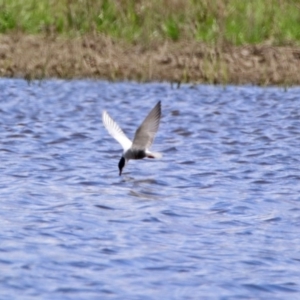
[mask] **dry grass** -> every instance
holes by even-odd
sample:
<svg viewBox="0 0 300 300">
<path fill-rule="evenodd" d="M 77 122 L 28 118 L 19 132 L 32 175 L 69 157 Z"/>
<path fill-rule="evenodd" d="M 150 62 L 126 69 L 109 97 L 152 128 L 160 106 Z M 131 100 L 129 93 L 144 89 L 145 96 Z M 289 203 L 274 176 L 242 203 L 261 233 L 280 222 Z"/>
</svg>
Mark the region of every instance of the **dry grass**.
<svg viewBox="0 0 300 300">
<path fill-rule="evenodd" d="M 138 45 L 127 44 L 122 42 L 115 42 L 111 38 L 95 36 L 85 36 L 74 39 L 58 38 L 47 38 L 40 36 L 26 36 L 18 34 L 0 37 L 0 76 L 11 77 L 24 77 L 28 79 L 41 79 L 47 77 L 72 78 L 97 78 L 115 80 L 157 81 L 184 82 L 193 82 L 244 84 L 251 83 L 261 85 L 285 85 L 300 84 L 300 48 L 291 47 L 251 46 L 240 47 L 224 45 L 221 52 L 219 47 L 210 46 L 196 42 L 174 42 L 154 43 L 145 48 Z"/>
</svg>

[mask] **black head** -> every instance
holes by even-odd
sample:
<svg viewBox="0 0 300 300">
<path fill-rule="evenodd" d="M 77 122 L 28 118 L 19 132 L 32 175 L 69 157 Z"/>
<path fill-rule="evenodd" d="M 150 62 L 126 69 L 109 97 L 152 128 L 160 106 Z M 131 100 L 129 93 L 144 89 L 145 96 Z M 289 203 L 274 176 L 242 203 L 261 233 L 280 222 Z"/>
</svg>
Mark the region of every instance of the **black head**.
<svg viewBox="0 0 300 300">
<path fill-rule="evenodd" d="M 122 169 L 124 168 L 125 164 L 125 158 L 122 156 L 119 162 L 118 166 L 120 171 L 119 175 L 123 174 L 122 173 Z"/>
</svg>

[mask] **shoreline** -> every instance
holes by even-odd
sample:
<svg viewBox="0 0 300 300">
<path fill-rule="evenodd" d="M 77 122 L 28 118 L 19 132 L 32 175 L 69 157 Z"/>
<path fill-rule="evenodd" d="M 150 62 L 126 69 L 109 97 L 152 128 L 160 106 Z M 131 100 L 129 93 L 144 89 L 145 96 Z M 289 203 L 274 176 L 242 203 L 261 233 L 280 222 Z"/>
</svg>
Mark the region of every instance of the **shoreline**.
<svg viewBox="0 0 300 300">
<path fill-rule="evenodd" d="M 221 45 L 213 46 L 193 41 L 184 41 L 174 42 L 170 41 L 158 42 L 153 42 L 149 45 L 135 45 L 113 40 L 107 37 L 96 35 L 87 35 L 76 38 L 67 38 L 56 36 L 28 35 L 15 33 L 6 35 L 0 35 L 0 77 L 20 77 L 29 80 L 51 78 L 63 78 L 67 79 L 80 78 L 102 79 L 115 81 L 132 80 L 139 82 L 164 81 L 174 83 L 192 83 L 231 84 L 276 85 L 285 86 L 300 85 L 300 47 L 294 46 L 251 45 L 241 46 Z"/>
</svg>

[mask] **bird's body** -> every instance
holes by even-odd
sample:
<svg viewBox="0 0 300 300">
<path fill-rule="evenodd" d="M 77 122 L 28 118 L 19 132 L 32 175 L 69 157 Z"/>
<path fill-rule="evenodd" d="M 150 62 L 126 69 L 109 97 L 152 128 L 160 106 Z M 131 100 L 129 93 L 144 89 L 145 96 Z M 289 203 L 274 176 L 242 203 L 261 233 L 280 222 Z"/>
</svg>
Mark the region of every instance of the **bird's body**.
<svg viewBox="0 0 300 300">
<path fill-rule="evenodd" d="M 146 152 L 144 150 L 134 149 L 131 148 L 129 149 L 124 153 L 124 157 L 128 159 L 128 160 L 131 159 L 142 159 L 146 157 Z"/>
<path fill-rule="evenodd" d="M 161 102 L 159 101 L 156 105 L 150 112 L 143 122 L 136 131 L 135 136 L 132 142 L 129 140 L 122 130 L 118 125 L 109 115 L 106 111 L 103 111 L 102 117 L 103 123 L 108 132 L 120 143 L 123 148 L 123 153 L 119 163 L 120 176 L 122 174 L 122 170 L 127 162 L 131 159 L 142 159 L 146 157 L 151 158 L 160 158 L 162 155 L 159 153 L 150 152 L 149 149 L 153 142 L 156 133 L 158 129 L 161 116 Z"/>
</svg>

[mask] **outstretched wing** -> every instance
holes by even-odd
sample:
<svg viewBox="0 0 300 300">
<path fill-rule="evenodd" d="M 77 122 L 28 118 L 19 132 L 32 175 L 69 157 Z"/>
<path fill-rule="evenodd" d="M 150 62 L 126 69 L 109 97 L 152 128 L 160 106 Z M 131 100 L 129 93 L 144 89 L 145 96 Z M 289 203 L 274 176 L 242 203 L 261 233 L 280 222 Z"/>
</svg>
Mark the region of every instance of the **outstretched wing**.
<svg viewBox="0 0 300 300">
<path fill-rule="evenodd" d="M 128 150 L 132 145 L 132 143 L 127 137 L 119 126 L 109 115 L 106 111 L 103 111 L 102 116 L 102 120 L 105 127 L 111 136 L 117 140 L 121 145 L 122 146 L 124 151 Z"/>
<path fill-rule="evenodd" d="M 153 142 L 155 135 L 157 132 L 159 126 L 161 115 L 161 101 L 159 101 L 151 111 L 137 130 L 133 141 L 132 147 L 138 149 L 149 149 Z"/>
</svg>

